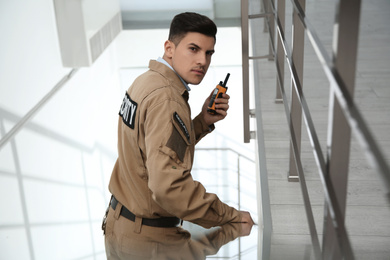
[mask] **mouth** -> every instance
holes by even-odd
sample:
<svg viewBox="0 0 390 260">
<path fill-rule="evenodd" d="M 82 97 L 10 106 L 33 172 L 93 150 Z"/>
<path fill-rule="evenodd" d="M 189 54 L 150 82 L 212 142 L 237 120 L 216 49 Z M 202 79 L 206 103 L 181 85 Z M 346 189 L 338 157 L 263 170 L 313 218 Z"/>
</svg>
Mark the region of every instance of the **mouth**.
<svg viewBox="0 0 390 260">
<path fill-rule="evenodd" d="M 205 75 L 205 71 L 201 69 L 194 69 L 191 71 L 198 75 L 203 75 L 201 76 Z"/>
</svg>

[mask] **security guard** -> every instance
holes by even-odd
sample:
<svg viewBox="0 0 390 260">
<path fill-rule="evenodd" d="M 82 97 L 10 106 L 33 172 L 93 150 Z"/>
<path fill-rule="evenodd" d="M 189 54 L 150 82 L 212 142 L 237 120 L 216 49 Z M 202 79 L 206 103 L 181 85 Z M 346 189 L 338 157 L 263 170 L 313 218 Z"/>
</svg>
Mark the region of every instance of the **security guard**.
<svg viewBox="0 0 390 260">
<path fill-rule="evenodd" d="M 168 239 L 177 236 L 188 236 L 186 232 L 178 226 L 183 219 L 207 228 L 231 222 L 245 222 L 253 224 L 249 213 L 239 211 L 221 202 L 215 194 L 207 193 L 203 185 L 192 179 L 191 172 L 193 161 L 195 144 L 214 129 L 214 123 L 226 117 L 228 108 L 229 95 L 225 94 L 216 100 L 216 115 L 207 114 L 207 106 L 210 96 L 205 101 L 201 113 L 192 120 L 188 99 L 190 90 L 187 84 L 199 84 L 207 72 L 214 49 L 217 27 L 208 17 L 194 13 L 182 13 L 173 18 L 168 39 L 164 45 L 164 57 L 149 62 L 149 70 L 136 79 L 125 94 L 119 113 L 118 136 L 118 158 L 114 167 L 109 185 L 112 196 L 103 226 L 105 232 L 106 254 L 109 259 L 119 259 L 124 255 L 128 256 L 132 249 L 130 243 L 138 238 L 152 238 L 158 234 L 164 234 Z"/>
</svg>

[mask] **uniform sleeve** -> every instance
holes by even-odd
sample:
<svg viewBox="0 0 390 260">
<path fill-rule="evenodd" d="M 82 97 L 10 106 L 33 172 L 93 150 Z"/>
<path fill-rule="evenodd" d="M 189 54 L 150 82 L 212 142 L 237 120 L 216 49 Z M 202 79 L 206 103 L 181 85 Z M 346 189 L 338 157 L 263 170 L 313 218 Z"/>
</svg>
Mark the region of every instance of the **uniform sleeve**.
<svg viewBox="0 0 390 260">
<path fill-rule="evenodd" d="M 191 121 L 190 114 L 186 115 L 182 107 L 174 101 L 165 101 L 149 109 L 145 123 L 145 141 L 147 156 L 146 166 L 149 174 L 148 186 L 152 193 L 152 198 L 158 205 L 171 214 L 181 219 L 195 223 L 207 228 L 231 222 L 239 222 L 241 218 L 240 213 L 235 209 L 222 202 L 215 194 L 207 193 L 204 187 L 201 183 L 194 181 L 190 172 L 192 165 L 192 154 L 190 147 L 195 140 L 186 134 L 191 134 Z M 176 113 L 179 114 L 184 126 L 175 127 L 175 121 L 172 115 Z"/>
<path fill-rule="evenodd" d="M 196 143 L 197 143 L 205 136 L 209 133 L 213 131 L 215 128 L 214 124 L 210 125 L 212 126 L 207 125 L 200 113 L 197 117 L 195 117 L 193 121 L 195 134 L 196 138 Z"/>
<path fill-rule="evenodd" d="M 204 256 L 213 255 L 217 254 L 220 248 L 226 244 L 236 239 L 240 235 L 241 229 L 241 223 L 228 223 L 202 237 L 193 240 L 193 245 L 200 245 L 200 246 L 205 254 Z"/>
</svg>

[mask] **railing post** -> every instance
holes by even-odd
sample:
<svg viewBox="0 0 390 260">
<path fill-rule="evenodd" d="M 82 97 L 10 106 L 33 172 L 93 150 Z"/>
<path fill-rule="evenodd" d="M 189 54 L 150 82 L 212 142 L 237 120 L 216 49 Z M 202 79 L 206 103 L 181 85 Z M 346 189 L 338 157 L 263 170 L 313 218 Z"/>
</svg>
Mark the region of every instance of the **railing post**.
<svg viewBox="0 0 390 260">
<path fill-rule="evenodd" d="M 283 48 L 282 39 L 279 38 L 281 37 L 277 37 L 276 59 L 276 65 L 280 74 L 279 78 L 281 79 L 281 82 L 277 81 L 275 102 L 279 103 L 283 102 L 280 88 L 280 84 L 284 85 L 284 66 L 285 54 Z M 282 31 L 285 32 L 285 0 L 277 0 L 277 16 L 279 20 L 281 28 Z"/>
<path fill-rule="evenodd" d="M 248 5 L 248 0 L 241 0 L 241 25 L 242 47 L 242 68 L 243 76 L 242 74 L 243 82 L 243 117 L 244 139 L 245 144 L 250 142 L 250 123 L 249 118 L 250 120 L 249 109 L 249 42 L 248 44 L 249 32 L 248 18 L 249 14 Z"/>
<path fill-rule="evenodd" d="M 295 66 L 297 78 L 296 80 L 300 82 L 297 87 L 303 87 L 303 71 L 305 30 L 301 22 L 297 12 L 294 7 L 293 12 L 293 22 L 292 45 L 292 60 Z M 293 85 L 291 87 L 291 98 L 290 119 L 295 131 L 295 137 L 297 142 L 298 148 L 299 153 L 301 149 L 301 136 L 302 114 L 302 108 L 299 100 L 298 95 Z M 290 162 L 288 178 L 289 181 L 299 181 L 299 179 L 295 161 L 293 153 L 294 153 L 291 143 L 290 144 Z M 306 0 L 298 0 L 304 12 L 305 8 L 305 4 Z M 292 79 L 291 84 L 294 84 Z"/>
<path fill-rule="evenodd" d="M 360 11 L 361 0 L 340 0 L 336 9 L 335 32 L 334 31 L 333 61 L 336 74 L 345 85 L 351 97 L 353 96 L 355 81 L 356 66 Z M 328 159 L 328 169 L 327 176 L 333 184 L 341 212 L 343 221 L 344 221 L 346 209 L 347 187 L 351 134 L 351 130 L 337 99 L 332 90 L 329 106 L 330 111 L 329 115 L 328 144 L 328 149 L 327 153 Z M 342 246 L 335 244 L 337 242 L 335 228 L 328 213 L 328 208 L 326 206 L 325 211 L 323 249 L 323 259 L 353 259 L 353 255 L 344 255 Z"/>
<path fill-rule="evenodd" d="M 240 164 L 240 156 L 238 153 L 237 158 L 237 177 L 238 193 L 238 210 L 241 210 L 241 181 Z"/>
<path fill-rule="evenodd" d="M 275 40 L 274 38 L 275 34 L 275 28 L 274 15 L 270 6 L 270 1 L 274 1 L 272 0 L 262 0 L 263 4 L 262 6 L 263 8 L 264 13 L 270 14 L 270 15 L 265 17 L 264 24 L 264 32 L 268 32 L 270 39 L 272 36 L 272 39 L 269 40 L 268 53 L 269 57 L 268 59 L 269 61 L 274 60 L 273 47 L 272 45 Z M 268 24 L 270 26 L 267 26 L 267 22 Z"/>
</svg>

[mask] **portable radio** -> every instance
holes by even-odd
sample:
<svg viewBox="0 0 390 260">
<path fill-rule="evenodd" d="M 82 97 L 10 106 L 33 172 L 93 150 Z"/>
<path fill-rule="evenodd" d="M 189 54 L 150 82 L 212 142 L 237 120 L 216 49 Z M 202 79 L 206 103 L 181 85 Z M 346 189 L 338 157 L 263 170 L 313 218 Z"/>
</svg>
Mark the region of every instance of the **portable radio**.
<svg viewBox="0 0 390 260">
<path fill-rule="evenodd" d="M 223 83 L 221 80 L 220 82 L 213 91 L 211 99 L 207 109 L 208 113 L 213 114 L 213 115 L 216 114 L 215 103 L 215 99 L 217 98 L 221 98 L 223 93 L 226 93 L 227 89 L 227 87 L 226 85 L 230 75 L 230 73 L 228 73 Z"/>
</svg>

